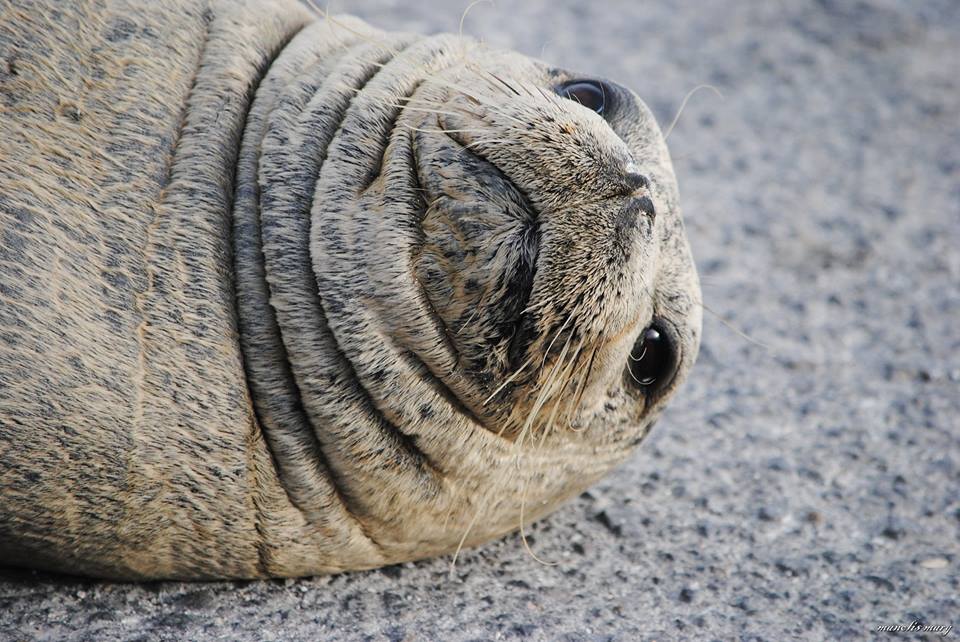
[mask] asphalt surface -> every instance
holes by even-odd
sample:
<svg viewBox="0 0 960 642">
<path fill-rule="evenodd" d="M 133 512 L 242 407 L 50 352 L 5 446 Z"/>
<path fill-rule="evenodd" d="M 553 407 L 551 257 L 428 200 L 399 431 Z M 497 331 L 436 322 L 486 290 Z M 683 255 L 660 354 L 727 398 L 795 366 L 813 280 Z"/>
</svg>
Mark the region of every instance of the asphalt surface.
<svg viewBox="0 0 960 642">
<path fill-rule="evenodd" d="M 537 2 L 474 6 L 464 32 L 575 69 L 617 80 L 638 90 L 666 128 L 689 90 L 707 82 L 723 93 L 723 99 L 705 89 L 693 95 L 669 139 L 706 302 L 704 344 L 693 374 L 649 439 L 625 466 L 558 513 L 532 527 L 531 547 L 549 566 L 536 562 L 515 535 L 462 555 L 451 575 L 450 558 L 403 565 L 372 572 L 294 581 L 118 584 L 0 569 L 0 639 L 322 640 L 334 638 L 388 640 L 770 639 L 919 639 L 917 632 L 877 633 L 878 625 L 956 625 L 945 639 L 960 637 L 960 5 L 951 1 L 745 2 Z M 464 3 L 334 2 L 381 27 L 425 32 L 456 31 Z"/>
</svg>

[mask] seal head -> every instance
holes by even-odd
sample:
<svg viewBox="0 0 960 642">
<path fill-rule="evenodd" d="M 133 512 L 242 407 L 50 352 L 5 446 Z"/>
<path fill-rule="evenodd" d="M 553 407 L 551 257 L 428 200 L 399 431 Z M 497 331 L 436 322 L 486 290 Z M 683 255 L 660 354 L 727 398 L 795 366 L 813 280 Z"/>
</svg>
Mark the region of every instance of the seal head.
<svg viewBox="0 0 960 642">
<path fill-rule="evenodd" d="M 377 32 L 350 22 L 338 57 L 309 65 L 288 65 L 290 79 L 271 69 L 256 99 L 244 143 L 250 153 L 238 172 L 239 191 L 247 180 L 257 183 L 257 199 L 238 199 L 236 260 L 242 343 L 255 406 L 286 490 L 303 511 L 330 522 L 330 504 L 342 506 L 344 520 L 356 524 L 339 552 L 343 567 L 371 566 L 443 553 L 513 530 L 580 492 L 626 457 L 640 441 L 688 372 L 698 350 L 701 323 L 699 286 L 680 217 L 676 183 L 665 143 L 649 110 L 636 95 L 615 83 L 567 73 L 514 53 L 491 51 L 470 40 L 451 36 L 418 37 Z"/>
</svg>

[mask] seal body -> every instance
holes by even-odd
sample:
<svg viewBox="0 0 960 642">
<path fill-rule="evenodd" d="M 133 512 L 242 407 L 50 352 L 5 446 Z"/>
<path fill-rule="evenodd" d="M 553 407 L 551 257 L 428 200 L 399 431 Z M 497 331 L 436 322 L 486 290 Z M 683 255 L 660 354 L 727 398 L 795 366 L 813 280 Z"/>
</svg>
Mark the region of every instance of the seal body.
<svg viewBox="0 0 960 642">
<path fill-rule="evenodd" d="M 523 85 L 558 83 L 571 77 L 508 52 L 480 58 L 463 38 L 383 33 L 347 16 L 324 21 L 293 0 L 40 3 L 0 1 L 0 562 L 115 578 L 296 576 L 364 568 L 439 554 L 487 540 L 548 512 L 625 458 L 692 363 L 699 340 L 698 291 L 678 212 L 672 170 L 651 116 L 624 94 L 618 113 L 604 118 Z M 668 320 L 681 356 L 668 390 L 654 398 L 630 391 L 623 364 L 643 327 L 655 314 Z M 646 169 L 643 197 L 621 177 L 634 164 Z M 463 89 L 472 77 L 483 78 L 490 90 Z M 498 71 L 522 67 L 514 81 Z M 531 147 L 543 156 L 527 167 Z"/>
</svg>

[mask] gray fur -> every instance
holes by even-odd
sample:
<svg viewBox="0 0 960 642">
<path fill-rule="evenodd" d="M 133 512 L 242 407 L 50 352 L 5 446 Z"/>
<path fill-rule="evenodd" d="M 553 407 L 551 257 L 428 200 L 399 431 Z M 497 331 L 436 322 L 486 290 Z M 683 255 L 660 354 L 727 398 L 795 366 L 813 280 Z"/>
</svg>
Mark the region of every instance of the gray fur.
<svg viewBox="0 0 960 642">
<path fill-rule="evenodd" d="M 0 76 L 0 230 L 0 562 L 120 578 L 297 576 L 379 566 L 476 545 L 544 515 L 618 464 L 641 439 L 693 363 L 700 340 L 699 290 L 682 225 L 670 159 L 652 115 L 633 93 L 616 88 L 617 109 L 603 118 L 551 90 L 572 74 L 459 37 L 386 34 L 350 17 L 318 19 L 293 0 L 74 4 L 0 2 L 0 56 L 16 73 Z M 624 364 L 637 337 L 655 315 L 671 326 L 682 354 L 680 370 L 666 392 L 649 401 L 629 383 Z M 623 187 L 623 167 L 632 160 L 651 180 L 642 194 Z M 653 199 L 655 217 L 636 210 L 639 195 Z"/>
</svg>

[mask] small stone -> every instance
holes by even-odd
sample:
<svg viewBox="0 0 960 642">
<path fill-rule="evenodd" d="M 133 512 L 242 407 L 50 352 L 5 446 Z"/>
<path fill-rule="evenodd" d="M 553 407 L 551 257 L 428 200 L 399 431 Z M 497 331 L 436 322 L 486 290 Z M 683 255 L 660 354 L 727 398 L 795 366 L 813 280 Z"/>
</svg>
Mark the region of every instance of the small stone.
<svg viewBox="0 0 960 642">
<path fill-rule="evenodd" d="M 824 521 L 824 517 L 820 512 L 816 511 L 809 511 L 805 516 L 805 521 L 816 526 L 821 525 Z"/>
<path fill-rule="evenodd" d="M 605 527 L 613 536 L 618 538 L 622 536 L 622 527 L 618 524 L 614 523 L 606 512 L 607 511 L 600 511 L 594 515 L 594 519 Z"/>
<path fill-rule="evenodd" d="M 906 534 L 906 529 L 905 524 L 900 520 L 890 518 L 885 528 L 881 531 L 880 535 L 888 539 L 896 541 L 902 539 Z"/>
<path fill-rule="evenodd" d="M 949 564 L 949 560 L 943 557 L 933 557 L 924 559 L 919 562 L 920 566 L 927 569 L 939 569 L 946 568 Z"/>
<path fill-rule="evenodd" d="M 784 516 L 784 511 L 779 507 L 771 505 L 767 505 L 760 508 L 757 514 L 758 519 L 769 522 L 778 521 Z"/>
<path fill-rule="evenodd" d="M 863 578 L 878 587 L 886 590 L 891 592 L 895 592 L 895 585 L 889 580 L 885 578 L 874 575 L 868 575 Z"/>
<path fill-rule="evenodd" d="M 743 596 L 740 596 L 731 603 L 731 607 L 732 606 L 741 610 L 745 612 L 746 614 L 751 615 L 755 614 L 757 611 L 751 605 L 747 597 Z"/>
<path fill-rule="evenodd" d="M 786 471 L 789 467 L 786 461 L 783 457 L 773 457 L 768 460 L 766 465 L 768 469 L 776 471 Z"/>
</svg>

